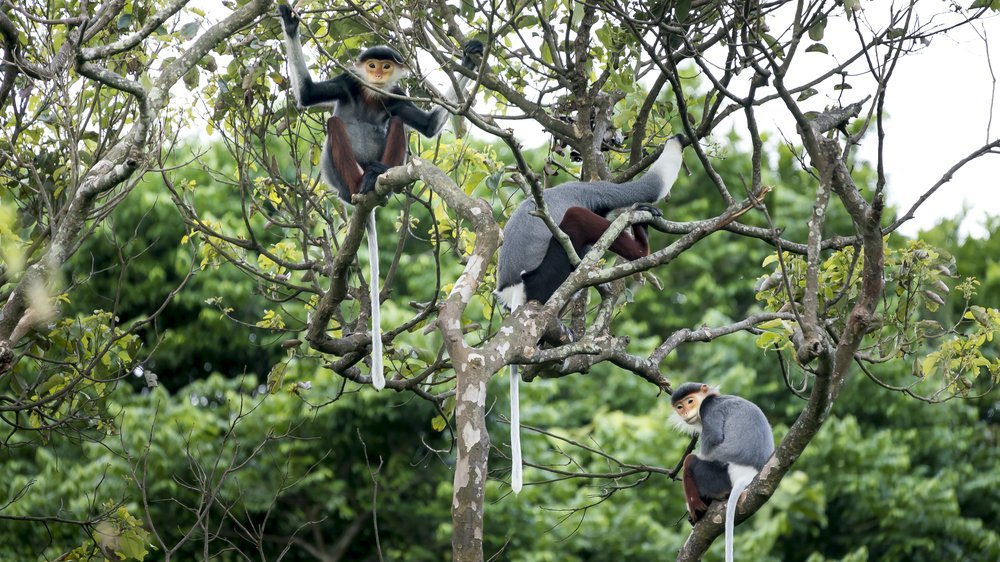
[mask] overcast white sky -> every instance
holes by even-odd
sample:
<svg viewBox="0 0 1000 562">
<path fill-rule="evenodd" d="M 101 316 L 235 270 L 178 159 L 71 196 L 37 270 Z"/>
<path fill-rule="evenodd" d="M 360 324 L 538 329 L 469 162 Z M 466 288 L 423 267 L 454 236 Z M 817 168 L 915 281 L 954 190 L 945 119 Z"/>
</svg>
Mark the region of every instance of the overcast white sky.
<svg viewBox="0 0 1000 562">
<path fill-rule="evenodd" d="M 1000 73 L 1000 20 L 994 17 L 982 24 L 989 40 L 989 58 L 984 41 L 969 29 L 936 38 L 928 48 L 901 60 L 892 84 L 886 104 L 888 109 L 886 164 L 890 202 L 907 209 L 955 163 L 1000 134 L 1000 97 L 996 81 Z M 915 219 L 903 229 L 904 233 L 915 234 L 918 227 L 929 227 L 942 217 L 955 217 L 968 210 L 963 230 L 974 235 L 984 233 L 982 220 L 987 213 L 1000 216 L 1000 155 L 987 155 L 967 165 L 921 207 Z M 870 144 L 871 152 L 870 157 L 874 159 L 874 144 Z"/>
<path fill-rule="evenodd" d="M 975 31 L 967 26 L 934 38 L 928 46 L 901 58 L 891 78 L 885 105 L 886 119 L 885 163 L 888 201 L 902 212 L 908 209 L 956 163 L 1000 133 L 1000 93 L 996 82 L 1000 71 L 1000 18 L 992 17 L 977 22 Z M 962 235 L 983 236 L 985 232 L 984 218 L 988 215 L 1000 216 L 1000 155 L 988 155 L 966 165 L 919 208 L 914 219 L 901 226 L 901 233 L 912 236 L 946 218 L 963 216 Z M 828 23 L 823 41 L 832 54 L 854 52 L 858 40 L 846 18 L 839 18 Z M 758 113 L 758 124 L 763 131 L 784 132 L 786 137 L 797 140 L 794 122 L 782 106 L 775 104 Z M 810 78 L 829 66 L 828 54 L 799 52 L 798 78 Z M 851 76 L 848 80 L 855 88 L 842 93 L 843 105 L 858 101 L 875 90 L 873 81 Z M 827 106 L 838 105 L 837 92 L 827 90 L 804 103 L 806 109 L 821 110 Z M 864 2 L 864 17 L 876 23 L 888 13 L 889 3 Z M 877 140 L 873 127 L 860 146 L 860 156 L 872 162 L 877 158 Z M 937 14 L 946 9 L 946 3 L 925 2 L 923 6 L 934 9 L 921 14 L 924 22 L 957 21 Z M 745 134 L 745 124 L 735 120 L 734 127 Z M 817 68 L 809 68 L 807 57 L 815 57 Z M 866 67 L 856 64 L 854 71 L 863 72 Z M 780 141 L 780 135 L 772 135 L 772 144 Z M 790 75 L 792 84 L 803 82 Z M 994 42 L 984 42 L 984 36 Z"/>
<path fill-rule="evenodd" d="M 928 47 L 903 57 L 891 79 L 886 102 L 886 149 L 887 193 L 890 204 L 906 210 L 955 163 L 1000 134 L 1000 95 L 996 81 L 1000 74 L 1000 19 L 992 17 L 976 23 L 979 35 L 967 26 L 935 38 Z M 962 228 L 964 234 L 981 235 L 985 233 L 983 219 L 987 214 L 1000 216 L 1000 155 L 987 155 L 963 167 L 950 182 L 939 189 L 917 212 L 916 218 L 900 228 L 904 234 L 915 235 L 920 228 L 928 228 L 944 217 L 955 217 L 967 212 Z M 869 134 L 861 148 L 861 156 L 874 162 L 877 149 L 875 134 Z M 863 87 L 848 92 L 844 97 L 846 103 L 857 101 L 873 88 Z M 843 36 L 832 26 L 823 41 L 832 47 Z M 792 123 L 771 121 L 771 127 L 780 127 L 787 133 L 795 133 Z M 875 18 L 874 9 L 879 3 L 865 3 L 866 15 Z M 820 100 L 817 108 L 833 100 Z M 988 52 L 982 36 L 989 38 Z M 940 11 L 943 2 L 934 7 Z"/>
</svg>

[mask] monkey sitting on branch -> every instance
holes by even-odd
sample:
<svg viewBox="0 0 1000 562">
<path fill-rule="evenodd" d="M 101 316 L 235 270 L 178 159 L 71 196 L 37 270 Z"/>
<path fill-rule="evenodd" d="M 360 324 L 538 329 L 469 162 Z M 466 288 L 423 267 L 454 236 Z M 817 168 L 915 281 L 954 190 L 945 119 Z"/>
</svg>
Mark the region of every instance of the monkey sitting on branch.
<svg viewBox="0 0 1000 562">
<path fill-rule="evenodd" d="M 345 72 L 331 79 L 317 82 L 310 76 L 300 42 L 298 15 L 288 5 L 282 4 L 277 7 L 283 28 L 293 94 L 299 108 L 334 105 L 333 114 L 326 124 L 327 135 L 320 162 L 322 177 L 327 184 L 337 189 L 340 198 L 350 205 L 354 194 L 364 194 L 373 190 L 379 176 L 392 167 L 402 165 L 407 155 L 406 128 L 413 128 L 426 137 L 432 137 L 440 132 L 450 115 L 442 106 L 424 112 L 405 97 L 405 93 L 397 83 L 410 71 L 398 50 L 382 45 L 369 48 L 360 54 L 352 72 Z M 374 208 L 367 221 L 370 268 L 372 339 L 371 373 L 373 387 L 377 390 L 384 388 L 379 286 L 378 249 Z M 465 45 L 461 64 L 470 71 L 476 67 L 471 57 L 483 55 L 484 47 L 480 41 L 474 40 Z M 458 100 L 455 91 L 451 88 L 444 97 L 451 102 Z M 469 78 L 462 75 L 458 87 L 463 89 Z"/>
<path fill-rule="evenodd" d="M 671 396 L 675 423 L 682 432 L 700 436 L 700 453 L 688 455 L 684 461 L 682 481 L 690 520 L 694 525 L 708 509 L 707 502 L 728 498 L 725 523 L 726 543 L 726 562 L 733 562 L 733 538 L 736 506 L 744 490 L 763 467 L 774 451 L 773 435 L 768 420 L 757 405 L 738 396 L 722 395 L 717 390 L 704 383 L 689 382 L 679 386 Z"/>
<path fill-rule="evenodd" d="M 542 197 L 550 217 L 569 238 L 578 256 L 583 256 L 611 225 L 608 214 L 638 204 L 656 216 L 661 216 L 660 211 L 651 205 L 666 198 L 675 182 L 682 164 L 682 151 L 687 142 L 683 135 L 677 135 L 667 140 L 661 154 L 646 173 L 639 179 L 619 184 L 604 181 L 594 182 L 569 182 L 544 191 Z M 563 247 L 540 217 L 534 215 L 535 203 L 527 199 L 513 212 L 504 229 L 503 244 L 498 255 L 496 296 L 511 312 L 531 300 L 544 304 L 569 277 L 575 267 Z M 519 431 L 519 378 L 517 365 L 510 365 L 511 440 L 512 460 L 511 487 L 517 494 L 522 486 L 522 467 Z M 611 251 L 628 260 L 638 259 L 650 254 L 646 224 L 634 224 L 629 232 L 622 232 L 610 246 Z"/>
</svg>

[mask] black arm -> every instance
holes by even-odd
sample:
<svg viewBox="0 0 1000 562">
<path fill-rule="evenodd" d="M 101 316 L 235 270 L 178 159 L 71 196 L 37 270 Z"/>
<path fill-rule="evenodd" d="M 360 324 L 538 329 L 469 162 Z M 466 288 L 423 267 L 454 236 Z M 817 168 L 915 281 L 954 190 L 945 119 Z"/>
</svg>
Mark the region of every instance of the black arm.
<svg viewBox="0 0 1000 562">
<path fill-rule="evenodd" d="M 278 11 L 285 36 L 286 52 L 293 93 L 300 107 L 303 107 L 350 98 L 356 79 L 345 73 L 331 80 L 319 82 L 314 82 L 308 71 L 302 51 L 298 29 L 300 21 L 297 14 L 286 5 L 278 5 Z"/>
<path fill-rule="evenodd" d="M 406 125 L 416 130 L 425 137 L 432 137 L 438 133 L 442 129 L 448 118 L 448 113 L 443 107 L 437 107 L 428 112 L 423 111 L 407 100 L 395 100 L 388 108 L 390 115 L 400 117 Z"/>
<path fill-rule="evenodd" d="M 439 133 L 448 119 L 448 112 L 442 107 L 436 107 L 428 112 L 423 111 L 410 102 L 403 100 L 397 100 L 388 108 L 390 115 L 398 115 L 406 125 L 416 130 L 425 137 L 432 137 Z M 461 63 L 464 67 L 474 71 L 477 67 L 472 56 L 482 56 L 484 49 L 483 43 L 478 40 L 470 40 L 463 49 L 463 57 Z M 456 102 L 456 96 L 453 90 L 449 89 L 445 96 L 450 102 Z M 468 81 L 468 77 L 462 76 L 459 82 L 461 88 Z"/>
<path fill-rule="evenodd" d="M 302 108 L 322 103 L 350 99 L 353 95 L 352 91 L 356 79 L 346 73 L 340 75 L 330 80 L 319 82 L 314 82 L 307 72 L 302 80 L 297 83 L 293 79 L 293 87 L 298 86 L 296 98 Z"/>
</svg>

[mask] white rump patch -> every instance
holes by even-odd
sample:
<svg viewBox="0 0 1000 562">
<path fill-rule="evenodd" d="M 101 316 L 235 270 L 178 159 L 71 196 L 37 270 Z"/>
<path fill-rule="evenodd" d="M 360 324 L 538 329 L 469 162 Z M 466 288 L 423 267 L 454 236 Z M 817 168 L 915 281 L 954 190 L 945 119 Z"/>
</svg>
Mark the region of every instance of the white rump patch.
<svg viewBox="0 0 1000 562">
<path fill-rule="evenodd" d="M 728 464 L 728 471 L 731 482 L 737 482 L 742 480 L 751 481 L 758 473 L 757 469 L 749 465 L 741 465 L 733 463 Z"/>
<path fill-rule="evenodd" d="M 500 290 L 494 293 L 504 306 L 513 312 L 520 306 L 526 302 L 526 294 L 523 281 Z"/>
</svg>

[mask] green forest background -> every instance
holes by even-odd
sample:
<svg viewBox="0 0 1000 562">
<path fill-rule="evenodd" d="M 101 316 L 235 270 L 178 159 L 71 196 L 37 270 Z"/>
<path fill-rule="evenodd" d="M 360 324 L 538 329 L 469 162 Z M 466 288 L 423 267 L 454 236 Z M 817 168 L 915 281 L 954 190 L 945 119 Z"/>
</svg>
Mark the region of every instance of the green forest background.
<svg viewBox="0 0 1000 562">
<path fill-rule="evenodd" d="M 244 560 L 248 537 L 261 537 L 268 550 L 253 559 L 368 561 L 380 545 L 385 559 L 413 562 L 450 560 L 452 433 L 431 405 L 410 395 L 359 389 L 323 368 L 320 358 L 292 348 L 256 324 L 266 313 L 259 282 L 228 266 L 200 270 L 143 337 L 143 352 L 154 352 L 143 368 L 156 374 L 161 385 L 151 391 L 139 375 L 104 400 L 115 427 L 86 427 L 84 442 L 55 432 L 7 434 L 3 465 L 5 514 L 26 518 L 0 524 L 0 561 L 52 559 L 88 539 L 76 525 L 32 521 L 33 514 L 55 514 L 69 522 L 121 507 L 136 516 L 147 509 L 161 536 L 177 538 L 196 521 L 233 548 L 218 560 Z M 833 414 L 766 506 L 737 529 L 737 559 L 763 561 L 994 561 L 1000 559 L 1000 448 L 996 445 L 1000 407 L 996 393 L 932 405 L 877 386 L 856 369 Z M 495 378 L 489 392 L 493 451 L 486 517 L 486 557 L 522 562 L 657 561 L 671 558 L 689 532 L 680 484 L 661 474 L 605 479 L 575 478 L 527 467 L 525 491 L 515 497 L 508 487 L 506 376 Z M 673 469 L 689 440 L 671 428 L 668 398 L 640 379 L 603 363 L 587 374 L 522 385 L 525 459 L 576 473 L 617 471 L 611 456 L 624 463 Z M 84 336 L 95 311 L 114 310 L 126 322 L 154 310 L 200 256 L 185 239 L 186 230 L 157 175 L 151 174 L 84 245 L 64 271 L 79 272 L 63 312 Z M 759 308 L 753 284 L 772 269 L 761 266 L 771 250 L 760 242 L 720 231 L 655 273 L 664 288 L 631 280 L 628 295 L 636 302 L 615 320 L 639 354 L 650 352 L 654 335 L 703 324 L 719 325 Z M 711 344 L 680 347 L 662 366 L 673 384 L 700 379 L 759 403 L 780 439 L 803 405 L 785 385 L 779 355 L 759 349 L 752 334 L 739 333 Z M 954 260 L 958 281 L 973 275 L 981 282 L 976 301 L 995 307 L 1000 290 L 1000 219 L 989 219 L 983 239 L 959 236 L 959 220 L 945 220 L 919 238 Z M 767 204 L 779 208 L 790 239 L 802 239 L 813 201 L 802 186 L 810 184 L 788 149 L 771 142 L 764 182 L 775 186 Z M 426 300 L 435 282 L 430 243 L 413 238 L 383 314 L 392 322 L 411 300 Z M 682 175 L 664 212 L 670 221 L 696 220 L 720 211 L 697 165 Z M 239 194 L 194 165 L 184 171 L 221 222 L 241 221 Z M 750 171 L 749 157 L 729 148 L 716 168 L 733 186 Z M 394 245 L 399 197 L 378 213 L 384 248 Z M 966 302 L 955 292 L 932 316 L 945 323 L 961 316 Z M 877 367 L 881 377 L 904 381 L 913 366 L 897 360 Z M 491 200 L 501 220 L 514 190 L 488 191 L 473 194 Z M 202 158 L 217 170 L 226 171 L 226 149 L 216 145 Z M 174 559 L 200 559 L 200 539 L 184 543 Z M 279 392 L 268 394 L 265 383 L 275 364 L 284 366 Z M 847 215 L 830 212 L 831 230 L 850 231 Z M 458 260 L 446 259 L 445 284 L 461 273 Z M 220 491 L 215 504 L 200 504 L 204 488 Z M 417 355 L 426 337 L 419 330 L 408 340 Z M 718 540 L 705 560 L 722 560 L 723 543 Z M 223 511 L 239 523 L 212 527 Z M 661 248 L 671 237 L 655 232 L 651 245 Z M 861 183 L 874 172 L 862 167 L 853 171 Z M 425 236 L 431 218 L 414 214 Z M 889 246 L 902 247 L 908 240 L 893 233 Z M 983 349 L 996 356 L 996 342 Z"/>
</svg>

